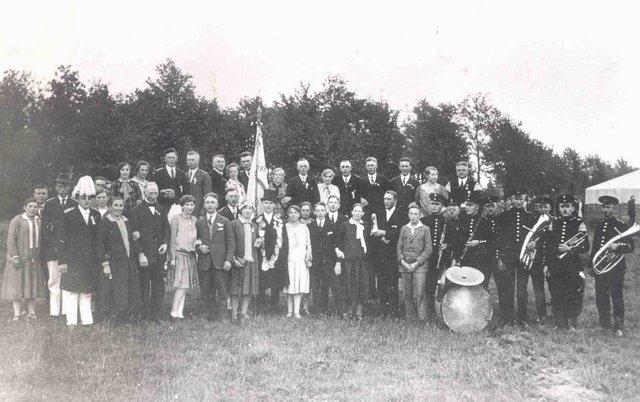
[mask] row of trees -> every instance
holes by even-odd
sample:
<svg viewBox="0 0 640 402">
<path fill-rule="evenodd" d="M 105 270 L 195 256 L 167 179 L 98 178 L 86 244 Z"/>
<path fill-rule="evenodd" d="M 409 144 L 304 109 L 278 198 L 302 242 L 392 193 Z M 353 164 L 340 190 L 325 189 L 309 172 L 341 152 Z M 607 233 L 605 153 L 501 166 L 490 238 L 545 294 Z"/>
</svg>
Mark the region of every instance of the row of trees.
<svg viewBox="0 0 640 402">
<path fill-rule="evenodd" d="M 117 176 L 116 166 L 119 162 L 143 159 L 160 166 L 163 149 L 172 146 L 182 155 L 191 148 L 200 151 L 205 167 L 214 153 L 223 153 L 232 161 L 244 150 L 252 150 L 257 108 L 261 106 L 267 161 L 292 173 L 297 157 L 306 156 L 316 171 L 329 166 L 337 166 L 342 158 L 351 159 L 357 167 L 363 166 L 366 156 L 377 156 L 382 171 L 389 175 L 397 174 L 397 161 L 402 156 L 412 156 L 417 172 L 432 164 L 440 169 L 442 179 L 454 174 L 456 161 L 469 158 L 475 164 L 477 177 L 490 177 L 493 191 L 516 184 L 528 186 L 536 193 L 551 193 L 564 189 L 579 194 L 588 186 L 633 170 L 622 158 L 613 167 L 596 155 L 583 156 L 570 148 L 559 154 L 530 136 L 489 102 L 483 94 L 470 95 L 458 104 L 431 105 L 427 100 L 420 100 L 407 120 L 399 122 L 399 113 L 384 102 L 358 97 L 340 77 L 328 77 L 320 91 L 313 91 L 306 85 L 266 106 L 260 98 L 243 98 L 235 108 L 221 109 L 216 101 L 197 96 L 191 77 L 169 60 L 157 67 L 157 78 L 147 80 L 146 86 L 129 94 L 112 94 L 106 84 L 96 82 L 88 86 L 80 80 L 78 72 L 67 66 L 59 67 L 53 79 L 41 87 L 27 72 L 5 71 L 0 84 L 0 167 L 4 175 L 0 178 L 0 213 L 14 212 L 35 181 L 48 181 L 61 171 L 105 176 L 112 179 Z"/>
</svg>

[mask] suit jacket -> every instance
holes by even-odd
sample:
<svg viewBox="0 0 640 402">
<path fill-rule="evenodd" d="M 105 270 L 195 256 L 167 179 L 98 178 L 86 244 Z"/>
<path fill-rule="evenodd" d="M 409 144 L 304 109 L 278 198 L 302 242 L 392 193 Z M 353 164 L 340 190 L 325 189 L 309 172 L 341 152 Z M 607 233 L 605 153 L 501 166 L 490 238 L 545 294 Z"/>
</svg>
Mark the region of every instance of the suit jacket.
<svg viewBox="0 0 640 402">
<path fill-rule="evenodd" d="M 203 170 L 197 167 L 193 179 L 189 181 L 189 173 L 188 169 L 184 174 L 184 182 L 183 186 L 185 190 L 184 194 L 189 194 L 195 197 L 195 204 L 194 215 L 199 216 L 201 215 L 203 206 L 203 198 L 206 193 L 213 192 L 211 176 Z"/>
<path fill-rule="evenodd" d="M 322 228 L 318 226 L 317 219 L 313 219 L 308 226 L 313 256 L 313 264 L 312 269 L 317 271 L 326 268 L 333 269 L 336 260 L 335 247 L 336 226 L 329 219 L 324 219 L 323 226 Z"/>
<path fill-rule="evenodd" d="M 198 270 L 203 271 L 208 271 L 212 265 L 214 269 L 221 270 L 225 261 L 232 262 L 235 249 L 235 245 L 230 221 L 219 213 L 217 212 L 210 228 L 206 215 L 199 218 L 196 224 L 197 235 L 199 244 L 208 245 L 210 252 L 205 254 L 198 252 L 198 260 L 197 262 Z"/>
<path fill-rule="evenodd" d="M 170 238 L 170 228 L 167 216 L 167 212 L 163 206 L 156 204 L 156 209 L 155 214 L 152 214 L 148 203 L 144 202 L 132 209 L 129 217 L 131 222 L 132 230 L 140 232 L 140 237 L 137 242 L 140 248 L 140 252 L 144 253 L 150 264 L 165 262 L 167 253 L 160 255 L 157 249 L 163 244 L 169 246 Z"/>
<path fill-rule="evenodd" d="M 335 176 L 332 183 L 338 187 L 340 194 L 340 207 L 339 211 L 343 213 L 350 213 L 352 207 L 355 203 L 359 203 L 361 198 L 363 195 L 364 183 L 361 178 L 353 174 L 352 173 L 348 183 L 345 183 L 342 175 Z"/>
<path fill-rule="evenodd" d="M 226 205 L 226 201 L 225 197 L 226 191 L 225 192 L 226 181 L 223 174 L 214 169 L 213 168 L 210 175 L 212 184 L 212 191 L 218 195 L 219 202 L 219 206 L 222 207 Z"/>
<path fill-rule="evenodd" d="M 291 203 L 294 204 L 299 204 L 305 201 L 309 202 L 313 205 L 319 200 L 319 196 L 316 183 L 313 180 L 310 175 L 307 175 L 306 181 L 303 183 L 299 175 L 297 175 L 287 183 L 286 195 L 292 198 Z"/>
<path fill-rule="evenodd" d="M 387 221 L 386 210 L 383 206 L 382 210 L 378 210 L 376 214 L 378 229 L 386 231 L 386 235 L 383 237 L 378 237 L 372 236 L 372 256 L 378 256 L 381 258 L 394 259 L 396 254 L 396 248 L 401 228 L 409 219 L 401 215 L 397 207 Z M 388 244 L 385 240 L 389 240 Z"/>
<path fill-rule="evenodd" d="M 396 206 L 400 211 L 401 213 L 405 214 L 407 213 L 409 204 L 415 200 L 416 193 L 420 185 L 417 179 L 415 179 L 412 175 L 404 186 L 402 183 L 402 179 L 399 175 L 390 180 L 389 185 L 389 189 L 395 191 L 397 194 L 397 201 Z"/>
<path fill-rule="evenodd" d="M 240 169 L 238 177 L 238 179 L 240 182 L 244 187 L 245 191 L 248 189 L 249 175 L 247 171 L 243 169 Z"/>
<path fill-rule="evenodd" d="M 172 199 L 167 198 L 161 193 L 159 194 L 158 201 L 159 204 L 169 209 L 173 203 L 177 204 L 180 198 L 184 193 L 184 183 L 183 179 L 184 175 L 184 171 L 183 171 L 174 166 L 175 172 L 175 177 L 171 178 L 165 166 L 164 166 L 155 170 L 152 175 L 152 179 L 158 186 L 159 190 L 168 189 L 173 189 L 175 193 L 175 197 Z"/>
<path fill-rule="evenodd" d="M 365 175 L 362 179 L 363 184 L 362 189 L 362 197 L 367 200 L 368 204 L 366 208 L 367 217 L 369 216 L 374 212 L 379 211 L 384 209 L 383 195 L 388 189 L 389 182 L 387 178 L 377 173 L 375 182 L 372 184 L 369 180 L 369 176 Z"/>
<path fill-rule="evenodd" d="M 61 289 L 76 293 L 88 293 L 97 288 L 98 272 L 98 266 L 96 244 L 97 227 L 100 222 L 100 214 L 94 210 L 89 209 L 89 219 L 87 224 L 78 207 L 65 209 L 60 223 L 59 236 L 59 251 L 58 260 L 59 264 L 66 264 L 68 268 L 67 272 L 61 275 Z"/>
<path fill-rule="evenodd" d="M 218 213 L 229 220 L 230 222 L 238 218 L 239 214 L 239 212 L 236 208 L 236 213 L 234 214 L 231 210 L 228 205 L 218 210 Z"/>
<path fill-rule="evenodd" d="M 63 215 L 63 211 L 77 206 L 77 202 L 69 196 L 67 198 L 65 207 L 62 206 L 58 197 L 56 196 L 47 200 L 42 211 L 40 253 L 40 257 L 42 261 L 52 261 L 58 259 L 57 245 L 58 247 L 58 235 L 59 225 Z"/>
<path fill-rule="evenodd" d="M 403 259 L 407 262 L 411 263 L 417 261 L 418 265 L 412 273 L 423 273 L 427 271 L 427 262 L 432 252 L 432 247 L 430 231 L 429 227 L 425 225 L 415 228 L 412 236 L 410 226 L 407 224 L 401 228 L 396 250 L 397 252 L 397 261 L 399 262 Z M 407 269 L 399 264 L 399 272 L 407 272 Z"/>
</svg>

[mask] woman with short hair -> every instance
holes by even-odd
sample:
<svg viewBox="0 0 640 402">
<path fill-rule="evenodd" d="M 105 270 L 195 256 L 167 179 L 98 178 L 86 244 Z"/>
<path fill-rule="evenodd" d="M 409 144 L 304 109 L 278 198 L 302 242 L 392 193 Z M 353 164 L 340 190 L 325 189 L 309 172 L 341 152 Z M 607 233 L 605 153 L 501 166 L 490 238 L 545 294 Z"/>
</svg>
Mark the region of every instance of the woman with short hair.
<svg viewBox="0 0 640 402">
<path fill-rule="evenodd" d="M 287 211 L 288 221 L 286 224 L 286 229 L 288 244 L 288 265 L 289 285 L 282 290 L 287 294 L 287 303 L 288 311 L 286 317 L 300 319 L 300 308 L 302 296 L 309 293 L 309 287 L 310 278 L 309 269 L 312 263 L 312 253 L 310 239 L 310 234 L 307 226 L 300 222 L 300 207 L 296 205 L 291 205 Z"/>
<path fill-rule="evenodd" d="M 246 190 L 243 185 L 239 180 L 239 166 L 235 163 L 231 163 L 227 168 L 228 179 L 225 185 L 225 191 L 231 189 L 235 189 L 237 192 L 239 197 L 238 201 L 238 205 L 242 204 L 242 203 L 246 198 Z"/>
<path fill-rule="evenodd" d="M 430 202 L 429 195 L 433 193 L 438 193 L 442 195 L 447 199 L 449 199 L 449 194 L 445 187 L 437 182 L 439 173 L 437 169 L 432 166 L 428 166 L 424 172 L 426 179 L 424 183 L 417 188 L 415 200 L 418 205 L 423 216 L 431 214 Z"/>
<path fill-rule="evenodd" d="M 255 209 L 252 203 L 245 200 L 240 206 L 240 215 L 237 219 L 232 221 L 231 225 L 235 243 L 234 267 L 232 273 L 232 295 L 231 299 L 232 319 L 237 319 L 238 307 L 240 302 L 240 314 L 243 319 L 249 319 L 248 310 L 249 303 L 252 296 L 257 296 L 259 292 L 259 273 L 260 262 L 258 256 L 258 252 L 263 240 L 258 240 L 258 225 L 251 219 Z"/>
<path fill-rule="evenodd" d="M 149 181 L 148 176 L 151 170 L 151 167 L 148 161 L 141 160 L 136 163 L 135 170 L 135 176 L 130 180 L 137 184 L 139 188 L 140 194 L 144 194 L 144 188 Z M 139 197 L 141 198 L 136 202 L 141 203 L 144 197 Z"/>
<path fill-rule="evenodd" d="M 131 165 L 127 162 L 122 162 L 118 165 L 119 173 L 119 177 L 111 184 L 111 197 L 119 197 L 123 199 L 125 206 L 124 215 L 128 215 L 129 211 L 138 204 L 138 201 L 142 199 L 142 193 L 137 183 L 133 182 L 130 177 L 131 171 Z"/>
<path fill-rule="evenodd" d="M 274 210 L 275 214 L 282 215 L 284 210 L 286 209 L 290 201 L 286 195 L 287 188 L 287 184 L 285 181 L 285 171 L 280 167 L 276 167 L 272 172 L 272 176 L 271 180 L 269 184 L 269 189 L 276 191 L 276 198 L 278 201 Z"/>
<path fill-rule="evenodd" d="M 326 168 L 322 173 L 322 183 L 318 184 L 319 200 L 327 205 L 329 196 L 335 196 L 340 198 L 340 193 L 339 189 L 336 185 L 332 184 L 335 174 L 332 169 Z"/>
</svg>

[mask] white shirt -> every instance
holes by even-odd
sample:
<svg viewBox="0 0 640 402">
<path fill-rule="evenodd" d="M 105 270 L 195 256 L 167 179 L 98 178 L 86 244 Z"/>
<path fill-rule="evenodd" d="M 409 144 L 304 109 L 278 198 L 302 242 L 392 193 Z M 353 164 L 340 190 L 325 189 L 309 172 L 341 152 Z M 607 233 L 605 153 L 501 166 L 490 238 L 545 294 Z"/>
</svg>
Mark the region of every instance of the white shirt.
<svg viewBox="0 0 640 402">
<path fill-rule="evenodd" d="M 234 206 L 228 205 L 229 209 L 233 214 L 235 216 L 237 216 L 237 206 Z"/>
<path fill-rule="evenodd" d="M 377 174 L 377 173 L 372 174 L 374 175 L 367 175 L 369 176 L 369 180 L 371 184 L 374 184 L 376 182 Z"/>
<path fill-rule="evenodd" d="M 217 214 L 215 213 L 212 214 L 208 213 L 207 214 L 207 220 L 210 224 L 211 223 L 216 220 L 215 219 Z"/>
<path fill-rule="evenodd" d="M 337 212 L 328 212 L 328 219 L 329 219 L 333 222 L 337 222 Z"/>
<path fill-rule="evenodd" d="M 306 182 L 307 178 L 308 175 L 304 175 L 304 176 L 299 174 L 299 177 L 303 183 Z"/>
<path fill-rule="evenodd" d="M 189 182 L 191 183 L 193 181 L 197 168 L 195 169 L 190 169 L 189 172 Z"/>
<path fill-rule="evenodd" d="M 323 228 L 324 224 L 324 219 L 317 219 L 317 223 L 318 227 Z"/>
<path fill-rule="evenodd" d="M 90 211 L 89 209 L 83 209 L 82 207 L 78 206 L 78 208 L 82 215 L 86 224 L 88 224 L 89 219 Z"/>
<path fill-rule="evenodd" d="M 459 187 L 463 187 L 466 183 L 468 177 L 464 177 L 466 178 L 459 178 L 458 177 Z"/>
<path fill-rule="evenodd" d="M 166 169 L 168 173 L 171 178 L 175 178 L 175 167 L 171 167 L 167 165 L 166 164 Z"/>
<path fill-rule="evenodd" d="M 61 205 L 64 205 L 65 203 L 68 199 L 68 197 L 63 198 L 59 196 L 58 197 Z"/>
<path fill-rule="evenodd" d="M 416 229 L 422 226 L 423 226 L 422 222 L 418 221 L 418 222 L 415 226 L 410 223 L 406 224 L 408 225 L 411 231 L 411 235 L 414 235 Z"/>
<path fill-rule="evenodd" d="M 156 207 L 152 205 L 149 205 L 149 208 L 152 214 L 155 214 L 156 210 Z"/>
<path fill-rule="evenodd" d="M 403 186 L 407 184 L 410 178 L 410 174 L 408 175 L 401 175 L 401 179 Z"/>
<path fill-rule="evenodd" d="M 389 221 L 390 217 L 391 217 L 395 210 L 395 205 L 390 209 L 386 209 L 386 220 Z"/>
<path fill-rule="evenodd" d="M 273 216 L 273 212 L 269 213 L 265 212 L 263 212 L 263 216 L 266 221 L 270 224 L 272 220 Z"/>
<path fill-rule="evenodd" d="M 350 180 L 351 175 L 347 176 L 342 176 L 342 178 L 345 184 L 348 184 Z"/>
</svg>

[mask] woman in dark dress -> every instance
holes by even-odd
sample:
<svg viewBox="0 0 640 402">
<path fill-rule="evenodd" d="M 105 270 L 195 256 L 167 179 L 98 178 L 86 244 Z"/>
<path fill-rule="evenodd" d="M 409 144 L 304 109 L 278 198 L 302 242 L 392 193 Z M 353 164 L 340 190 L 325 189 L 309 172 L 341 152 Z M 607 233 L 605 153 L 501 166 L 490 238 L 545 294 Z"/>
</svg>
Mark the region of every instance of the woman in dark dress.
<svg viewBox="0 0 640 402">
<path fill-rule="evenodd" d="M 127 162 L 122 162 L 118 165 L 120 177 L 111 184 L 112 198 L 118 197 L 123 199 L 125 207 L 124 211 L 124 215 L 128 215 L 129 211 L 138 204 L 138 201 L 142 200 L 142 194 L 138 184 L 131 180 L 130 176 L 131 170 L 131 165 Z"/>
</svg>

